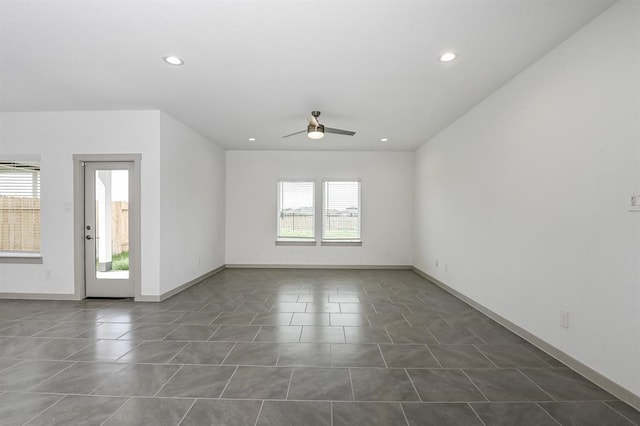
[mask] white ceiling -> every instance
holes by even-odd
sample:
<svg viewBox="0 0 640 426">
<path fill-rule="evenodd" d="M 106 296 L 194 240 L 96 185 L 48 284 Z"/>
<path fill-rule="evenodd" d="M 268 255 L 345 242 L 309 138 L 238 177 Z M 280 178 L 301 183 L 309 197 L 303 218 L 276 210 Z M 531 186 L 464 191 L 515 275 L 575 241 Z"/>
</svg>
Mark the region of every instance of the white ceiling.
<svg viewBox="0 0 640 426">
<path fill-rule="evenodd" d="M 0 0 L 0 111 L 161 109 L 227 149 L 344 150 L 413 150 L 611 5 L 615 0 L 146 0 Z M 327 126 L 358 131 L 355 136 L 328 135 L 320 141 L 311 141 L 303 134 L 283 140 L 280 136 L 304 129 L 310 110 L 322 110 L 321 122 Z M 448 49 L 459 53 L 457 61 L 441 64 L 437 56 Z M 184 58 L 185 66 L 171 67 L 160 58 L 171 54 Z"/>
</svg>

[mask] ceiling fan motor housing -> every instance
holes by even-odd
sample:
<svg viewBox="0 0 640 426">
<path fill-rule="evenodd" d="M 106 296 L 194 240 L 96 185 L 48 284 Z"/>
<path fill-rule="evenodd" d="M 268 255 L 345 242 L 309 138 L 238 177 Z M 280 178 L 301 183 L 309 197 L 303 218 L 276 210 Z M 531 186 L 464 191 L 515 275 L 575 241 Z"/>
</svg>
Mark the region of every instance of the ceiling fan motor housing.
<svg viewBox="0 0 640 426">
<path fill-rule="evenodd" d="M 318 124 L 317 126 L 312 124 L 309 124 L 307 129 L 308 137 L 312 139 L 321 139 L 324 135 L 325 130 L 324 125 Z"/>
<path fill-rule="evenodd" d="M 311 118 L 309 118 L 309 123 L 307 127 L 307 134 L 308 138 L 316 140 L 324 138 L 325 132 L 329 133 L 353 136 L 356 132 L 352 131 L 333 128 L 329 127 L 327 128 L 323 125 L 319 123 L 318 118 L 322 112 L 319 111 L 311 111 Z M 304 129 L 303 131 L 295 132 L 282 137 L 285 138 L 299 134 L 304 133 Z"/>
</svg>

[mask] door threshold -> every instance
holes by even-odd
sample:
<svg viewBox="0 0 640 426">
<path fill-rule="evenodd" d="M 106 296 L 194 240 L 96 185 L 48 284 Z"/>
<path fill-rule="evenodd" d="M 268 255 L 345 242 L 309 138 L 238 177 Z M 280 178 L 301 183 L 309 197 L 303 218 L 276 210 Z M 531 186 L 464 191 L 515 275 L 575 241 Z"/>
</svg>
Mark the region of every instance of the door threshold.
<svg viewBox="0 0 640 426">
<path fill-rule="evenodd" d="M 116 301 L 117 300 L 132 300 L 133 302 L 134 297 L 87 297 L 83 300 L 87 301 L 91 301 L 95 300 L 97 301 L 112 300 Z"/>
</svg>

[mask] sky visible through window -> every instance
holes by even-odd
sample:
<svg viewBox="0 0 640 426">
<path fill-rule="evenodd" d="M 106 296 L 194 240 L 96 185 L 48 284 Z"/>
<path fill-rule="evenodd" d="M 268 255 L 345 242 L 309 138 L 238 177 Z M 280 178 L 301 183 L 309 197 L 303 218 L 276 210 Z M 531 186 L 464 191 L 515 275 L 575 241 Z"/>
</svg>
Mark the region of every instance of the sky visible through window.
<svg viewBox="0 0 640 426">
<path fill-rule="evenodd" d="M 284 195 L 281 200 L 282 205 L 281 206 L 282 210 L 294 210 L 304 208 L 312 208 L 314 204 L 314 192 L 309 190 L 311 183 L 307 185 L 301 185 L 301 182 L 282 182 L 282 193 L 287 195 Z"/>
</svg>

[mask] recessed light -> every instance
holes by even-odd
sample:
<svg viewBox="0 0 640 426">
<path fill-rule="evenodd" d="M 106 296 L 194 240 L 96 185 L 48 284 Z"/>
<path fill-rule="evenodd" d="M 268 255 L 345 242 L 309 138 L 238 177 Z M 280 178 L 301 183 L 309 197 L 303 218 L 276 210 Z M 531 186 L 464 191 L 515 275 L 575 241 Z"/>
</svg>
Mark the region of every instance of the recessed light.
<svg viewBox="0 0 640 426">
<path fill-rule="evenodd" d="M 449 62 L 454 60 L 457 56 L 454 52 L 446 52 L 440 56 L 439 59 L 442 62 Z"/>
<path fill-rule="evenodd" d="M 390 139 L 386 138 L 381 138 L 380 141 L 382 142 L 386 142 Z"/>
<path fill-rule="evenodd" d="M 252 142 L 256 141 L 256 138 L 251 137 L 253 138 L 248 138 L 249 141 Z"/>
<path fill-rule="evenodd" d="M 167 56 L 163 57 L 163 59 L 165 62 L 171 65 L 183 65 L 184 63 L 184 61 L 180 58 L 176 56 Z"/>
</svg>

